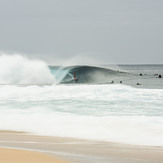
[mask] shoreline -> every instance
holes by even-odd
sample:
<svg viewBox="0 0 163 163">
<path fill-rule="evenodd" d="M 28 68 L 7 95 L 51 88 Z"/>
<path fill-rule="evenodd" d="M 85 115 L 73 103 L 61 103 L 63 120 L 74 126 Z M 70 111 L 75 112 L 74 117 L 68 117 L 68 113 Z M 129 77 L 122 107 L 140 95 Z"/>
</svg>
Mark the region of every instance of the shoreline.
<svg viewBox="0 0 163 163">
<path fill-rule="evenodd" d="M 62 160 L 66 160 L 67 162 L 78 163 L 88 163 L 91 161 L 95 163 L 133 163 L 159 163 L 163 162 L 163 147 L 155 146 L 130 145 L 128 144 L 99 141 L 90 140 L 86 140 L 70 138 L 66 138 L 47 136 L 31 135 L 28 133 L 21 132 L 5 131 L 0 131 L 0 148 L 11 150 L 18 150 L 19 152 L 24 151 L 33 152 L 37 152 L 41 154 L 47 154 L 51 157 L 58 158 Z M 1 156 L 0 161 L 1 163 Z"/>
</svg>

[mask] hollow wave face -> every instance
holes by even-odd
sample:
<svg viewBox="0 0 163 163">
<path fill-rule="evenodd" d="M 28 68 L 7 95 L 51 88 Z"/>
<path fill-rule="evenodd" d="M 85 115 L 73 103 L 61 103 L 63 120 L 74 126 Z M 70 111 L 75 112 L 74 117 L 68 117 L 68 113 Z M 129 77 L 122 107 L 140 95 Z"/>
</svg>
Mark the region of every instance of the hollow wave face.
<svg viewBox="0 0 163 163">
<path fill-rule="evenodd" d="M 56 78 L 58 83 L 65 83 L 63 84 L 70 83 L 79 83 L 102 84 L 106 84 L 113 80 L 117 80 L 119 81 L 123 76 L 123 78 L 125 77 L 126 79 L 131 77 L 134 75 L 131 75 L 131 74 L 119 71 L 117 71 L 110 69 L 100 67 L 86 66 L 78 66 L 78 65 L 76 66 L 61 67 L 57 66 L 49 66 L 51 72 L 55 77 Z M 75 79 L 76 76 L 76 81 Z M 74 75 L 75 73 L 75 77 Z"/>
<path fill-rule="evenodd" d="M 51 74 L 47 64 L 45 62 L 38 60 L 31 60 L 23 56 L 17 54 L 11 55 L 5 54 L 1 54 L 0 57 L 0 84 L 51 84 L 55 83 L 55 77 Z"/>
</svg>

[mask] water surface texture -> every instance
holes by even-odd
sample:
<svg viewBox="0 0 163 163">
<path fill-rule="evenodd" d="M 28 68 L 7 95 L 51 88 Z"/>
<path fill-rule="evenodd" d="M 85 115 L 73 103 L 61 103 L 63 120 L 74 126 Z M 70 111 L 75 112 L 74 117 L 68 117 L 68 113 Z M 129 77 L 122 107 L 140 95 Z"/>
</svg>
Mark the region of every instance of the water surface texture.
<svg viewBox="0 0 163 163">
<path fill-rule="evenodd" d="M 163 146 L 163 82 L 162 78 L 158 78 L 159 74 L 163 75 L 163 65 L 127 65 L 77 66 L 70 66 L 66 67 L 56 66 L 50 66 L 41 61 L 37 61 L 29 60 L 19 56 L 14 56 L 12 59 L 8 56 L 1 56 L 0 61 L 1 65 L 0 76 L 0 130 L 10 130 L 30 132 L 34 134 L 67 137 L 95 140 L 100 140 L 114 142 L 119 142 L 132 144 L 147 145 Z M 77 81 L 73 80 L 76 76 Z M 11 64 L 4 64 L 6 62 Z"/>
</svg>

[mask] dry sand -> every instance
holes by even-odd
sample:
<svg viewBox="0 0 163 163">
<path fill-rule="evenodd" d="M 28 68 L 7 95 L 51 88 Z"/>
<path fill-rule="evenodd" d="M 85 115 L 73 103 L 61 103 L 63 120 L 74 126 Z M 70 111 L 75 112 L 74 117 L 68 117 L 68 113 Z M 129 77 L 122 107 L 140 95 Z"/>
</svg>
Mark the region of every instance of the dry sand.
<svg viewBox="0 0 163 163">
<path fill-rule="evenodd" d="M 59 158 L 62 160 L 66 160 L 70 162 L 77 163 L 91 163 L 89 162 L 98 163 L 163 163 L 163 147 L 145 146 L 130 145 L 118 143 L 112 143 L 100 141 L 86 140 L 75 139 L 67 138 L 63 138 L 44 136 L 31 135 L 29 134 L 18 132 L 8 132 L 0 132 L 0 148 L 5 147 L 9 148 L 26 150 L 35 151 L 46 154 L 51 156 L 46 156 L 38 153 L 28 152 L 31 154 L 37 155 L 39 159 L 44 157 L 47 161 L 43 161 L 48 163 L 48 159 L 50 160 L 54 158 Z M 6 150 L 7 154 L 14 152 L 17 152 L 17 158 L 20 158 L 18 153 L 25 152 L 18 150 L 12 150 L 1 149 L 2 151 Z M 2 158 L 0 155 L 0 162 L 2 162 Z M 28 157 L 23 156 L 24 160 Z M 27 162 L 32 162 L 31 160 Z M 7 161 L 3 163 L 8 163 Z M 42 162 L 39 160 L 40 163 Z"/>
<path fill-rule="evenodd" d="M 0 148 L 0 162 L 3 163 L 69 163 L 65 161 L 62 161 L 46 154 L 44 154 L 36 152 L 21 150 L 14 149 L 10 149 Z"/>
</svg>

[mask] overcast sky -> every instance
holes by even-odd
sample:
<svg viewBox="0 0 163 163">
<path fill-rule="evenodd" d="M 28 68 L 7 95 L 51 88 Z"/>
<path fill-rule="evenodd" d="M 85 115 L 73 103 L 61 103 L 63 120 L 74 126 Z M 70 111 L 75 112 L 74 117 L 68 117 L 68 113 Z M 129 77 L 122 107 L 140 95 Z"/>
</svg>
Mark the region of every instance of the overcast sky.
<svg viewBox="0 0 163 163">
<path fill-rule="evenodd" d="M 18 53 L 26 55 L 29 57 L 43 59 L 50 63 L 54 63 L 65 62 L 69 60 L 76 60 L 76 62 L 91 60 L 101 63 L 132 64 L 153 63 L 163 63 L 163 0 L 0 0 L 0 51 L 12 54 L 13 53 Z"/>
</svg>

